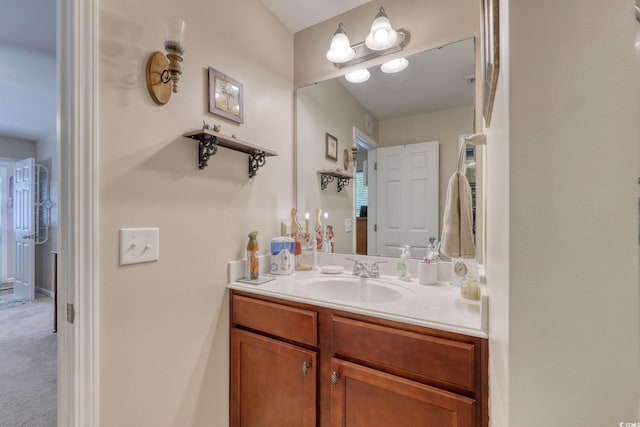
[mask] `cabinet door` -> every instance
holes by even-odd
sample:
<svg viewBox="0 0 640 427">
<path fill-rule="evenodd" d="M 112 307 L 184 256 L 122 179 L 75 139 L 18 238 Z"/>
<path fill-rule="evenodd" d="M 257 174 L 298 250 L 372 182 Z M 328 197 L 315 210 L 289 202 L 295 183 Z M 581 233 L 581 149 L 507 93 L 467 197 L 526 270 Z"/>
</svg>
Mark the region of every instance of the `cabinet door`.
<svg viewBox="0 0 640 427">
<path fill-rule="evenodd" d="M 331 411 L 331 427 L 428 427 L 473 427 L 475 400 L 431 387 L 426 385 L 334 358 L 332 362 Z"/>
<path fill-rule="evenodd" d="M 316 352 L 305 349 L 238 329 L 231 328 L 231 427 L 311 427 L 316 425 Z"/>
</svg>

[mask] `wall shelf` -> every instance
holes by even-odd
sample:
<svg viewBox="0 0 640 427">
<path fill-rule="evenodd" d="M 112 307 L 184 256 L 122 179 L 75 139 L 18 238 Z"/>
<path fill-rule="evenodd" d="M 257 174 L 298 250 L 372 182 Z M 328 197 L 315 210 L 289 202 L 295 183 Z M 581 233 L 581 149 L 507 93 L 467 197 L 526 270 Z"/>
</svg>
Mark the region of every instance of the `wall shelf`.
<svg viewBox="0 0 640 427">
<path fill-rule="evenodd" d="M 198 165 L 199 169 L 204 169 L 208 164 L 209 158 L 217 153 L 218 147 L 222 147 L 248 154 L 249 158 L 248 166 L 249 178 L 256 176 L 258 169 L 266 164 L 266 157 L 277 156 L 277 152 L 243 141 L 234 137 L 230 137 L 207 129 L 200 129 L 198 130 L 185 133 L 182 136 L 199 141 L 198 160 Z"/>
<path fill-rule="evenodd" d="M 350 183 L 350 180 L 355 178 L 355 177 L 344 172 L 337 170 L 323 170 L 316 172 L 320 175 L 321 185 L 321 190 L 325 190 L 330 182 L 333 182 L 337 177 L 337 191 L 340 192 Z"/>
</svg>

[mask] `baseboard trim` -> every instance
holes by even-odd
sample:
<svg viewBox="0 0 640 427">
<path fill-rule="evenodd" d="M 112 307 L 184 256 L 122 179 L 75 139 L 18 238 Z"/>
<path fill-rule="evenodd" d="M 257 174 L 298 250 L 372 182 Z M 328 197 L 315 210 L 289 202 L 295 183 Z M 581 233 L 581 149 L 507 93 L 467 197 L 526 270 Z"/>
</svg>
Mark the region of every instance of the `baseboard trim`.
<svg viewBox="0 0 640 427">
<path fill-rule="evenodd" d="M 36 293 L 40 293 L 47 296 L 51 298 L 54 298 L 54 293 L 50 290 L 44 288 L 36 287 L 35 290 Z"/>
</svg>

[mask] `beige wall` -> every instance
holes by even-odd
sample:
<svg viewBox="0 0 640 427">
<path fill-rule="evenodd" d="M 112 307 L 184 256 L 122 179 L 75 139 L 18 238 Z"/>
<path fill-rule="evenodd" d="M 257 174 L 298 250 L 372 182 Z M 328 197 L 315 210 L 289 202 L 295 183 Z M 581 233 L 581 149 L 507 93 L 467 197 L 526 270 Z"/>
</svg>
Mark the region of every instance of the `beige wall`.
<svg viewBox="0 0 640 427">
<path fill-rule="evenodd" d="M 293 35 L 257 0 L 236 1 L 224 0 L 190 2 L 108 0 L 100 1 L 100 213 L 100 367 L 101 427 L 223 426 L 228 424 L 228 311 L 226 262 L 243 257 L 248 231 L 257 230 L 262 252 L 278 230 L 278 221 L 288 216 L 293 197 L 292 156 Z M 163 19 L 177 14 L 187 21 L 186 48 L 179 91 L 166 106 L 156 106 L 148 96 L 143 75 L 148 55 L 163 46 Z M 253 180 L 248 178 L 247 155 L 220 148 L 205 170 L 197 169 L 197 142 L 180 137 L 183 132 L 200 128 L 203 121 L 222 124 L 222 133 L 276 150 L 280 156 L 269 159 Z M 245 84 L 245 124 L 239 126 L 208 113 L 207 66 L 212 66 Z M 118 267 L 118 230 L 122 227 L 157 226 L 160 230 L 160 258 L 159 262 Z"/>
<path fill-rule="evenodd" d="M 501 13 L 505 27 L 500 40 L 509 55 L 501 81 L 488 142 L 488 230 L 487 275 L 491 297 L 490 331 L 492 426 L 588 425 L 601 426 L 638 421 L 638 252 L 637 173 L 638 109 L 635 67 L 632 47 L 636 23 L 627 0 L 611 0 L 604 9 L 599 2 L 568 0 L 564 2 L 513 2 Z"/>
<path fill-rule="evenodd" d="M 340 192 L 337 191 L 337 181 L 331 182 L 325 190 L 320 190 L 320 179 L 316 172 L 325 169 L 343 168 L 343 150 L 348 148 L 350 156 L 353 140 L 353 126 L 364 130 L 364 118 L 367 112 L 337 80 L 333 79 L 302 88 L 297 91 L 296 119 L 297 123 L 297 185 L 299 220 L 303 220 L 305 211 L 309 211 L 313 219 L 317 207 L 330 214 L 328 224 L 333 225 L 335 236 L 335 253 L 354 253 L 353 232 L 344 233 L 344 219 L 354 217 L 354 202 L 355 180 L 351 180 L 350 184 Z M 327 132 L 338 138 L 338 152 L 339 158 L 337 163 L 325 158 L 325 136 Z M 353 166 L 350 164 L 348 173 L 354 175 Z M 377 129 L 372 136 L 376 140 Z M 315 223 L 312 219 L 311 226 Z"/>
<path fill-rule="evenodd" d="M 35 141 L 27 140 L 24 139 L 0 136 L 0 157 L 15 159 L 23 159 L 31 157 L 35 157 L 36 151 L 36 145 Z"/>
<path fill-rule="evenodd" d="M 446 191 L 449 179 L 456 169 L 458 156 L 458 139 L 460 135 L 473 133 L 474 105 L 419 115 L 380 121 L 379 126 L 379 146 L 389 146 L 432 141 L 439 141 L 439 206 L 445 206 Z M 443 209 L 440 209 L 439 224 L 442 224 Z"/>
</svg>

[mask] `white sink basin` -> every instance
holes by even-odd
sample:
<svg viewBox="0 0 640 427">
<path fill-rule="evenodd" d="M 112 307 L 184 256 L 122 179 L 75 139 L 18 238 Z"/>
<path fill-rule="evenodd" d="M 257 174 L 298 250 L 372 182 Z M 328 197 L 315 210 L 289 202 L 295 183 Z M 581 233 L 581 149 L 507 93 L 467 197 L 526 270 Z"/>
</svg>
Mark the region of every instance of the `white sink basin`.
<svg viewBox="0 0 640 427">
<path fill-rule="evenodd" d="M 335 278 L 312 278 L 301 281 L 300 286 L 302 291 L 310 297 L 338 302 L 370 304 L 375 304 L 397 302 L 415 296 L 411 290 L 404 288 L 393 283 L 378 279 L 367 279 L 355 277 L 337 277 Z"/>
</svg>

